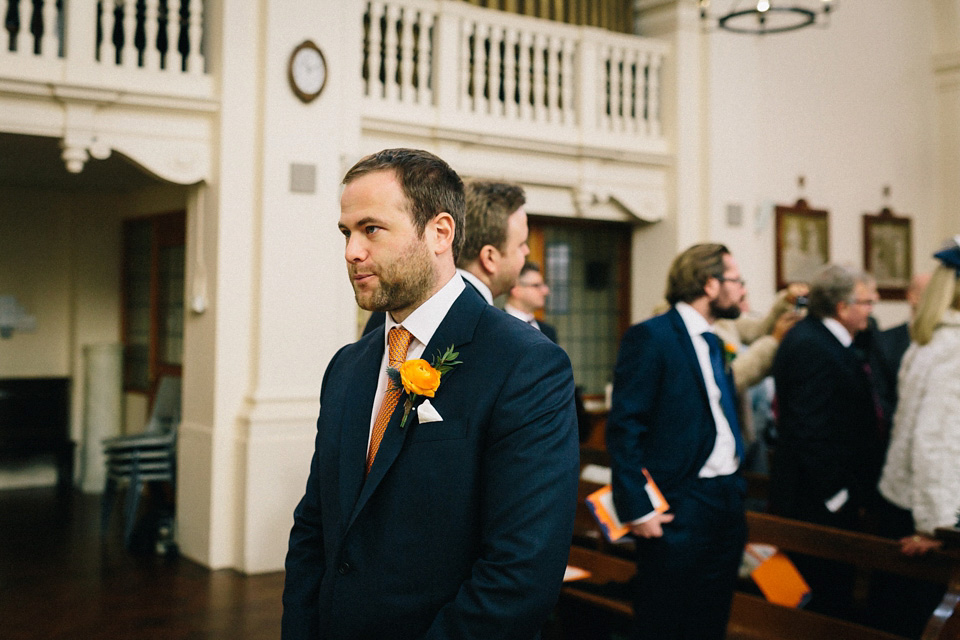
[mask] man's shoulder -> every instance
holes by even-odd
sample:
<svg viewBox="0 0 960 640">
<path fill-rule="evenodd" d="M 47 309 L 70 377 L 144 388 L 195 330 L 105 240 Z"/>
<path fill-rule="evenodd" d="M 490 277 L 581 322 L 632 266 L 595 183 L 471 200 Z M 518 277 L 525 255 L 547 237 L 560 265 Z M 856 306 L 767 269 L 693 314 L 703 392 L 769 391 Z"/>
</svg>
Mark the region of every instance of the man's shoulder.
<svg viewBox="0 0 960 640">
<path fill-rule="evenodd" d="M 529 324 L 491 305 L 487 305 L 480 317 L 478 328 L 478 339 L 521 345 L 532 345 L 540 343 L 555 344 L 542 331 L 538 330 Z"/>
<path fill-rule="evenodd" d="M 814 342 L 815 343 L 825 342 L 827 338 L 833 337 L 819 319 L 809 315 L 800 321 L 786 333 L 781 344 L 781 349 L 788 348 L 797 344 Z"/>
<path fill-rule="evenodd" d="M 633 325 L 628 329 L 627 333 L 635 337 L 646 335 L 654 338 L 675 333 L 676 327 L 682 325 L 682 320 L 677 312 L 673 308 L 661 314 L 653 316 L 639 323 Z"/>
</svg>

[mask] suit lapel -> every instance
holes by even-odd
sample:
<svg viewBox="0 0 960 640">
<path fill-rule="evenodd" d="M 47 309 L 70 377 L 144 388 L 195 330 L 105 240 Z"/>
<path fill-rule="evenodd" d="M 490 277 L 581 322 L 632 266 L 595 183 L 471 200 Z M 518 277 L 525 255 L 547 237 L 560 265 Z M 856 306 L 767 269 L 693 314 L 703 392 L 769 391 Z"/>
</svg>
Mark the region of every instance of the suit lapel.
<svg viewBox="0 0 960 640">
<path fill-rule="evenodd" d="M 379 331 L 375 331 L 357 360 L 354 380 L 349 383 L 345 383 L 347 387 L 340 437 L 339 481 L 340 491 L 341 513 L 352 513 L 364 482 L 364 473 L 370 426 L 370 421 L 384 348 L 383 339 L 383 326 Z"/>
<path fill-rule="evenodd" d="M 709 404 L 709 398 L 699 361 L 689 333 L 684 323 L 682 318 L 674 307 L 667 314 L 670 320 L 676 335 L 677 340 L 680 345 L 687 364 L 690 368 L 694 378 L 696 379 L 704 401 Z"/>
<path fill-rule="evenodd" d="M 457 349 L 471 341 L 481 314 L 488 305 L 475 289 L 466 288 L 456 300 L 425 349 L 423 358 L 432 363 L 437 352 L 443 353 L 451 344 Z M 375 461 L 363 484 L 362 489 L 354 507 L 345 511 L 352 513 L 346 528 L 352 524 L 400 453 L 407 434 L 416 420 L 416 411 L 412 410 L 404 429 L 399 428 L 406 396 L 405 394 L 397 404 L 382 440 Z M 453 368 L 446 376 L 455 376 L 458 368 Z M 443 393 L 443 379 L 437 393 Z M 370 406 L 368 407 L 367 422 L 369 423 Z M 362 462 L 360 466 L 360 477 L 362 481 Z"/>
</svg>

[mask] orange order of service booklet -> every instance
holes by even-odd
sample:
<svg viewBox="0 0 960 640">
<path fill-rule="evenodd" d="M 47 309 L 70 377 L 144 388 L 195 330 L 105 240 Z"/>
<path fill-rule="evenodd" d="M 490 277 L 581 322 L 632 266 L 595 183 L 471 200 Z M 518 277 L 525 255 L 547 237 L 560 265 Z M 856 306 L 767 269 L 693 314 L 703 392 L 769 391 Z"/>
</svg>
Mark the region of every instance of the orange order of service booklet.
<svg viewBox="0 0 960 640">
<path fill-rule="evenodd" d="M 586 496 L 586 503 L 599 524 L 604 535 L 610 543 L 618 541 L 630 531 L 629 526 L 622 523 L 617 514 L 613 502 L 611 485 L 607 485 Z M 669 509 L 669 505 L 645 467 L 642 471 L 646 479 L 645 489 L 656 513 L 664 513 Z"/>
</svg>

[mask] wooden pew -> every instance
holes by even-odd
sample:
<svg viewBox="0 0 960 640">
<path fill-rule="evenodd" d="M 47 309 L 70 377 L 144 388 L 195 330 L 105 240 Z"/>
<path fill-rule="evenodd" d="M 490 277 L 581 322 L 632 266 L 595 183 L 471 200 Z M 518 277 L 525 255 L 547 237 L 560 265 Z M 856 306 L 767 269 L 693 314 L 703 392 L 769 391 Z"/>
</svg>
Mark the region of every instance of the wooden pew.
<svg viewBox="0 0 960 640">
<path fill-rule="evenodd" d="M 923 640 L 960 639 L 960 554 L 954 551 L 935 551 L 922 558 L 908 558 L 900 554 L 898 543 L 886 539 L 819 526 L 760 513 L 748 512 L 749 541 L 773 544 L 782 549 L 854 564 L 858 566 L 949 585 L 940 607 L 932 615 L 922 636 Z M 835 638 L 847 640 L 903 640 L 901 637 L 858 624 L 803 610 L 774 605 L 755 595 L 737 592 L 734 598 L 728 630 L 728 639 L 747 640 L 773 638 L 804 640 Z M 572 546 L 569 564 L 588 570 L 592 575 L 581 583 L 567 583 L 562 590 L 562 598 L 589 604 L 610 615 L 628 619 L 632 613 L 631 603 L 623 590 L 614 595 L 597 587 L 610 583 L 626 583 L 635 572 L 634 562 L 598 550 Z"/>
</svg>

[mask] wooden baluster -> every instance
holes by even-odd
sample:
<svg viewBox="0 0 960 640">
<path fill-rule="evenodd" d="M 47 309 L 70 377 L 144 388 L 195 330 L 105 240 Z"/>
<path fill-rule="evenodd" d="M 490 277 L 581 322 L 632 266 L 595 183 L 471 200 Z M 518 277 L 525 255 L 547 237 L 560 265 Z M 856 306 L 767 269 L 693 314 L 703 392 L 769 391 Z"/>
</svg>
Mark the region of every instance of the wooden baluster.
<svg viewBox="0 0 960 640">
<path fill-rule="evenodd" d="M 517 38 L 517 30 L 508 27 L 505 31 L 504 74 L 504 115 L 509 119 L 515 119 L 518 112 L 518 106 L 516 100 L 516 94 L 517 54 L 516 50 Z"/>
<path fill-rule="evenodd" d="M 187 71 L 192 75 L 202 75 L 205 70 L 205 61 L 202 49 L 203 23 L 203 7 L 202 0 L 190 0 L 189 9 L 189 26 L 188 30 L 189 44 L 189 50 L 187 60 Z"/>
<path fill-rule="evenodd" d="M 624 82 L 623 73 L 624 51 L 621 46 L 611 47 L 610 54 L 611 76 L 611 119 L 612 131 L 621 133 L 624 129 Z"/>
<path fill-rule="evenodd" d="M 167 50 L 164 57 L 163 66 L 166 71 L 170 72 L 182 70 L 183 61 L 179 51 L 180 15 L 181 0 L 167 0 L 166 28 L 167 44 Z"/>
<path fill-rule="evenodd" d="M 655 53 L 650 56 L 648 81 L 648 103 L 647 108 L 649 123 L 649 134 L 656 139 L 662 136 L 660 104 L 661 106 L 660 87 L 660 72 L 663 56 L 659 53 Z"/>
<path fill-rule="evenodd" d="M 472 55 L 473 63 L 471 70 L 471 82 L 473 89 L 473 93 L 472 110 L 476 113 L 485 113 L 484 104 L 484 64 L 485 58 L 483 50 L 483 26 L 478 23 L 473 23 L 473 30 Z"/>
<path fill-rule="evenodd" d="M 645 137 L 648 135 L 647 126 L 647 120 L 645 116 L 646 102 L 645 97 L 645 84 L 643 81 L 643 73 L 649 57 L 649 53 L 645 51 L 637 50 L 634 56 L 634 75 L 633 79 L 634 93 L 633 102 L 634 114 L 633 119 L 634 129 L 634 133 Z"/>
<path fill-rule="evenodd" d="M 494 66 L 494 59 L 499 59 L 499 54 L 495 54 L 493 49 L 497 28 L 494 24 L 487 24 L 483 30 L 483 39 L 481 43 L 481 53 L 483 60 L 483 66 L 481 70 L 483 97 L 484 114 L 492 115 L 499 111 L 498 96 L 499 68 Z"/>
<path fill-rule="evenodd" d="M 558 123 L 561 119 L 559 108 L 559 70 L 561 51 L 561 43 L 557 36 L 551 36 L 548 40 L 546 46 L 546 52 L 548 57 L 547 68 L 547 120 L 552 123 Z"/>
<path fill-rule="evenodd" d="M 497 25 L 491 25 L 489 36 L 490 47 L 488 80 L 489 84 L 489 99 L 490 111 L 492 115 L 502 116 L 504 112 L 504 102 L 500 97 L 503 86 L 504 78 L 501 72 L 501 48 L 504 38 L 504 28 Z"/>
<path fill-rule="evenodd" d="M 413 36 L 414 10 L 410 8 L 405 8 L 402 13 L 401 21 L 402 29 L 400 40 L 400 49 L 401 53 L 399 98 L 401 102 L 411 104 L 415 102 L 415 91 L 413 81 L 414 74 L 413 63 Z"/>
<path fill-rule="evenodd" d="M 472 111 L 473 107 L 471 76 L 472 70 L 469 63 L 471 54 L 471 36 L 473 25 L 465 20 L 459 20 L 459 34 L 458 39 L 462 72 L 460 75 L 461 80 L 458 87 L 458 106 L 465 110 Z M 441 76 L 438 80 L 442 82 L 446 80 Z"/>
<path fill-rule="evenodd" d="M 369 6 L 370 26 L 368 40 L 368 75 L 366 91 L 366 95 L 380 98 L 384 95 L 380 77 L 383 66 L 381 58 L 382 35 L 381 28 L 381 19 L 384 10 L 382 2 L 370 2 Z"/>
<path fill-rule="evenodd" d="M 576 107 L 574 99 L 575 91 L 574 63 L 575 47 L 574 42 L 570 39 L 564 38 L 562 42 L 562 60 L 561 64 L 562 82 L 561 90 L 562 100 L 562 108 L 561 112 L 562 122 L 565 125 L 573 125 L 576 121 Z"/>
<path fill-rule="evenodd" d="M 19 29 L 17 33 L 16 48 L 18 54 L 25 56 L 34 56 L 35 46 L 34 36 L 31 31 L 33 3 L 29 0 L 22 0 L 19 4 Z"/>
<path fill-rule="evenodd" d="M 418 27 L 415 33 L 413 45 L 417 53 L 411 69 L 411 81 L 414 98 L 415 104 L 430 104 L 427 82 L 426 65 L 429 58 L 429 53 L 427 49 L 429 41 L 430 15 L 421 10 L 417 15 L 416 23 Z"/>
<path fill-rule="evenodd" d="M 136 0 L 123 0 L 123 17 L 122 21 L 123 33 L 123 44 L 121 52 L 121 65 L 125 68 L 132 69 L 138 67 L 138 52 L 135 46 L 136 18 Z"/>
<path fill-rule="evenodd" d="M 545 68 L 544 53 L 547 48 L 546 44 L 545 37 L 541 32 L 536 32 L 531 36 L 532 52 L 532 68 L 533 72 L 532 89 L 533 98 L 531 115 L 534 120 L 541 121 L 545 119 Z"/>
<path fill-rule="evenodd" d="M 600 55 L 598 61 L 600 70 L 599 75 L 602 84 L 600 94 L 600 103 L 598 106 L 598 125 L 601 131 L 608 132 L 611 130 L 611 121 L 614 107 L 613 96 L 613 71 L 611 59 L 611 47 L 601 44 L 597 46 Z"/>
<path fill-rule="evenodd" d="M 145 41 L 143 55 L 144 68 L 151 71 L 157 71 L 160 67 L 160 55 L 157 46 L 157 37 L 159 26 L 159 0 L 145 0 L 144 25 Z"/>
<path fill-rule="evenodd" d="M 531 108 L 530 102 L 531 92 L 531 65 L 530 52 L 531 40 L 530 33 L 524 30 L 519 32 L 519 55 L 518 59 L 519 79 L 519 95 L 520 99 L 518 116 L 520 120 L 525 121 L 529 120 Z"/>
<path fill-rule="evenodd" d="M 386 27 L 384 35 L 384 99 L 389 102 L 395 102 L 398 91 L 396 75 L 397 71 L 397 31 L 399 6 L 392 3 L 386 6 Z"/>
<path fill-rule="evenodd" d="M 42 15 L 43 33 L 41 41 L 41 54 L 44 59 L 58 59 L 60 40 L 57 24 L 57 15 L 56 0 L 43 0 Z"/>
</svg>

